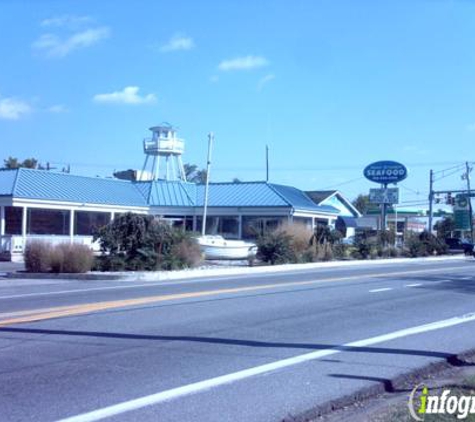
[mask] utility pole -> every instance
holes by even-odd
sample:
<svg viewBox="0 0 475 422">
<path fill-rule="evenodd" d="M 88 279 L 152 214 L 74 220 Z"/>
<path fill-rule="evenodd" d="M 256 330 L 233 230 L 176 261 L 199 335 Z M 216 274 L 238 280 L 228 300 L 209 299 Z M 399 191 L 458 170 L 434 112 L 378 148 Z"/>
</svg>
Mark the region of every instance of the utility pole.
<svg viewBox="0 0 475 422">
<path fill-rule="evenodd" d="M 474 241 L 474 236 L 473 217 L 472 211 L 471 196 L 470 177 L 470 173 L 473 169 L 470 167 L 468 162 L 466 162 L 466 176 L 468 195 L 469 212 L 470 216 L 470 230 L 471 240 L 472 244 Z"/>
<path fill-rule="evenodd" d="M 203 215 L 202 228 L 202 236 L 206 236 L 206 227 L 207 211 L 208 205 L 209 187 L 210 173 L 211 159 L 214 135 L 211 131 L 208 136 L 208 148 L 206 178 L 205 190 L 204 205 Z"/>
<path fill-rule="evenodd" d="M 429 199 L 429 232 L 432 233 L 433 223 L 433 201 L 434 197 L 433 186 L 433 171 L 431 168 L 430 173 L 430 180 Z"/>
<path fill-rule="evenodd" d="M 267 144 L 266 146 L 266 182 L 270 181 L 269 180 L 269 148 Z"/>
</svg>

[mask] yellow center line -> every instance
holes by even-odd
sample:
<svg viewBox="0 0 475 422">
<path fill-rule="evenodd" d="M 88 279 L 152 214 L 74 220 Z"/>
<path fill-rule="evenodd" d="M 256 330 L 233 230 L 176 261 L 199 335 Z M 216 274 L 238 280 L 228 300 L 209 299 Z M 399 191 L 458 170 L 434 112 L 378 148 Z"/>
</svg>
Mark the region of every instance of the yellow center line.
<svg viewBox="0 0 475 422">
<path fill-rule="evenodd" d="M 382 278 L 413 274 L 424 273 L 459 270 L 463 270 L 466 268 L 454 267 L 442 268 L 444 269 L 419 270 L 385 273 L 368 274 L 330 278 L 318 280 L 278 283 L 259 285 L 244 287 L 226 288 L 222 289 L 183 293 L 161 295 L 137 298 L 112 301 L 108 301 L 33 310 L 20 311 L 7 314 L 0 314 L 0 318 L 7 316 L 20 315 L 20 316 L 12 318 L 0 320 L 0 327 L 11 325 L 64 317 L 86 314 L 94 312 L 168 301 L 186 299 L 206 297 L 255 291 L 266 290 L 277 288 L 294 287 L 340 281 L 350 281 L 364 277 L 373 278 Z"/>
</svg>

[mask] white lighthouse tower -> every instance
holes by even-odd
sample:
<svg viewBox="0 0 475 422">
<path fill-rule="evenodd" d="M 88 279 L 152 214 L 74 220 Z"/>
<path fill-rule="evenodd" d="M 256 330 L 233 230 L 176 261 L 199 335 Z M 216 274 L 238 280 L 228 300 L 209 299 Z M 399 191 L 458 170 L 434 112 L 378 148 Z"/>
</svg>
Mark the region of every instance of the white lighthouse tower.
<svg viewBox="0 0 475 422">
<path fill-rule="evenodd" d="M 143 144 L 146 156 L 142 172 L 143 175 L 147 170 L 148 161 L 151 156 L 151 172 L 153 180 L 163 179 L 161 180 L 174 181 L 179 180 L 186 181 L 186 177 L 182 160 L 182 155 L 184 151 L 184 140 L 180 139 L 176 137 L 176 131 L 169 123 L 163 123 L 162 125 L 149 128 L 153 134 L 151 138 L 144 139 Z"/>
</svg>

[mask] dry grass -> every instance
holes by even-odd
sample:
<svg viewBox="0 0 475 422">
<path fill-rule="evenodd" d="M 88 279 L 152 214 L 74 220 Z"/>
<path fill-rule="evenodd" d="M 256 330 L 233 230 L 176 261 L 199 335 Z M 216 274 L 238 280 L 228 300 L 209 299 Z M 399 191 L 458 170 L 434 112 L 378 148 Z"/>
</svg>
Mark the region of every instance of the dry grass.
<svg viewBox="0 0 475 422">
<path fill-rule="evenodd" d="M 296 255 L 301 255 L 306 252 L 309 248 L 311 239 L 313 234 L 312 230 L 306 227 L 305 225 L 297 223 L 286 223 L 275 230 L 278 231 L 283 232 L 292 237 L 292 241 L 291 246 L 293 250 Z"/>
<path fill-rule="evenodd" d="M 28 272 L 83 273 L 90 271 L 94 261 L 93 253 L 88 246 L 79 244 L 62 243 L 54 246 L 49 243 L 40 241 L 32 241 L 27 244 L 24 255 L 26 269 Z"/>
<path fill-rule="evenodd" d="M 50 262 L 52 246 L 47 242 L 35 240 L 32 240 L 27 242 L 24 253 L 24 258 L 26 271 L 36 273 L 41 273 L 50 271 L 51 262 Z"/>
</svg>

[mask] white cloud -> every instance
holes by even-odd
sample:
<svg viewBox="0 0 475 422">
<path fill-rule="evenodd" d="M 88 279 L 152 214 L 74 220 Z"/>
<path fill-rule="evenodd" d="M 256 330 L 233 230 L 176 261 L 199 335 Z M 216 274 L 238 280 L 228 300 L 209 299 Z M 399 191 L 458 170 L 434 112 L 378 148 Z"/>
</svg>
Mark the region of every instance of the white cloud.
<svg viewBox="0 0 475 422">
<path fill-rule="evenodd" d="M 113 93 L 98 94 L 93 97 L 94 101 L 99 103 L 122 104 L 129 104 L 133 105 L 146 104 L 150 104 L 156 102 L 156 98 L 155 94 L 148 94 L 145 96 L 140 96 L 138 93 L 140 88 L 136 86 L 128 86 L 121 91 L 111 92 Z"/>
<path fill-rule="evenodd" d="M 261 92 L 265 85 L 272 81 L 274 78 L 275 80 L 275 75 L 273 74 L 267 74 L 267 75 L 260 79 L 257 85 L 257 90 Z"/>
<path fill-rule="evenodd" d="M 86 16 L 62 15 L 63 16 L 58 16 L 46 19 L 45 19 L 39 24 L 43 27 L 65 27 L 73 29 L 92 23 L 93 21 L 92 17 Z"/>
<path fill-rule="evenodd" d="M 192 38 L 181 34 L 175 34 L 168 42 L 160 47 L 160 52 L 170 52 L 182 50 L 191 50 L 194 46 L 194 42 Z"/>
<path fill-rule="evenodd" d="M 468 124 L 466 127 L 466 130 L 470 132 L 474 132 L 475 130 L 475 123 L 470 123 L 472 124 Z"/>
<path fill-rule="evenodd" d="M 223 61 L 218 65 L 218 69 L 222 71 L 241 70 L 248 70 L 267 66 L 269 63 L 267 59 L 263 57 L 259 56 L 255 56 L 249 55 L 250 56 L 239 57 Z"/>
<path fill-rule="evenodd" d="M 57 114 L 66 112 L 68 111 L 67 107 L 61 104 L 57 104 L 59 105 L 54 105 L 47 108 L 46 111 L 48 112 Z"/>
<path fill-rule="evenodd" d="M 29 113 L 32 112 L 32 107 L 26 102 L 18 99 L 12 98 L 0 98 L 0 119 L 17 120 Z"/>
<path fill-rule="evenodd" d="M 110 31 L 108 27 L 99 27 L 97 28 L 90 28 L 77 32 L 66 38 L 62 38 L 55 34 L 50 33 L 41 35 L 33 44 L 33 48 L 44 53 L 50 57 L 63 57 L 75 50 L 91 46 L 110 36 Z"/>
</svg>

